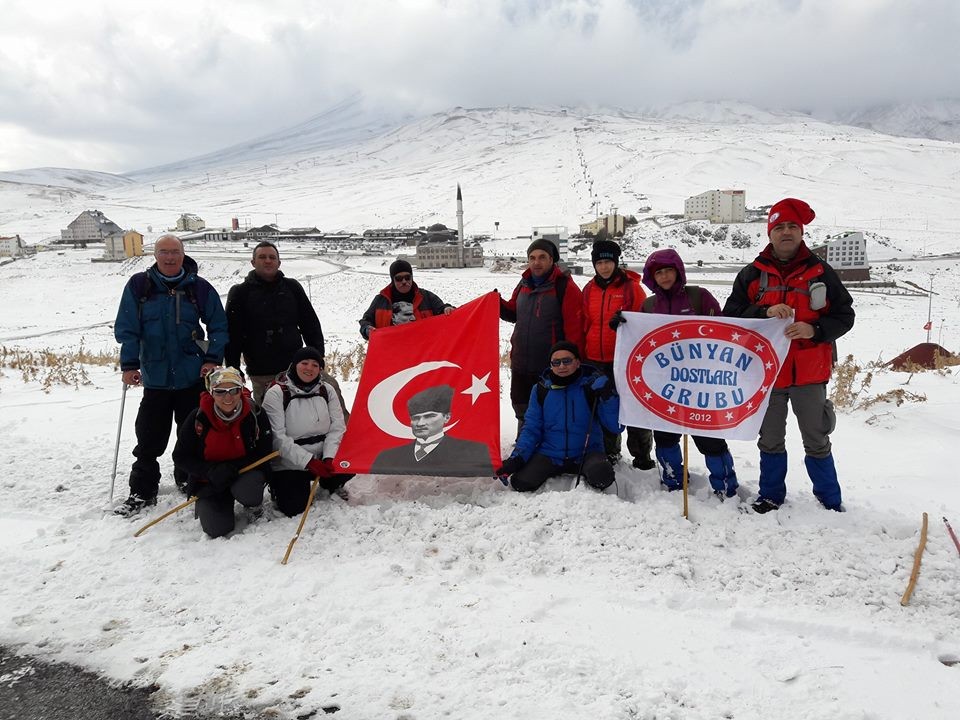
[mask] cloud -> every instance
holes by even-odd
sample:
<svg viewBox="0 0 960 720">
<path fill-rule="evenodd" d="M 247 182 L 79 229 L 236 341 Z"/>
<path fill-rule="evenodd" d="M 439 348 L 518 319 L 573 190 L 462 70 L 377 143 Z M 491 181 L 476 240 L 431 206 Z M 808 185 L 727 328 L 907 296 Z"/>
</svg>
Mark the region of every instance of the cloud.
<svg viewBox="0 0 960 720">
<path fill-rule="evenodd" d="M 5 2 L 0 53 L 0 168 L 84 163 L 91 169 L 124 170 L 172 161 L 251 138 L 303 120 L 352 92 L 408 112 L 431 112 L 454 106 L 551 105 L 603 105 L 639 109 L 688 100 L 740 100 L 768 108 L 843 110 L 871 105 L 955 97 L 960 58 L 953 48 L 960 23 L 960 5 L 951 0 L 921 0 L 908 4 L 886 0 L 589 0 L 351 0 L 291 0 L 269 5 L 257 1 L 169 0 L 161 5 L 112 0 L 29 2 Z"/>
</svg>

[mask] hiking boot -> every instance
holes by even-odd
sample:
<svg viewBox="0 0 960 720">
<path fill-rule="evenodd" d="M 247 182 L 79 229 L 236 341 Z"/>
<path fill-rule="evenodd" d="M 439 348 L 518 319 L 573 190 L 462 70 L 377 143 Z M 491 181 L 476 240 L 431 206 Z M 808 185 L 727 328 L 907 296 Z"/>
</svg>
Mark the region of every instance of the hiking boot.
<svg viewBox="0 0 960 720">
<path fill-rule="evenodd" d="M 644 470 L 650 470 L 656 468 L 656 463 L 649 455 L 642 458 L 633 458 L 632 465 L 635 469 Z"/>
<path fill-rule="evenodd" d="M 139 514 L 144 507 L 149 506 L 155 506 L 157 502 L 156 496 L 145 498 L 135 493 L 131 493 L 124 503 L 114 510 L 114 514 L 119 516 L 128 518 Z"/>
<path fill-rule="evenodd" d="M 682 484 L 678 484 L 661 482 L 661 485 L 669 492 L 674 492 L 682 489 Z"/>
<path fill-rule="evenodd" d="M 622 456 L 619 452 L 615 453 L 610 453 L 606 456 L 608 461 L 612 466 L 616 466 L 620 461 Z"/>
<path fill-rule="evenodd" d="M 751 506 L 754 512 L 760 514 L 764 514 L 768 512 L 778 510 L 780 506 L 778 503 L 763 497 L 759 497 L 756 501 L 753 502 Z"/>
<path fill-rule="evenodd" d="M 177 488 L 185 497 L 190 495 L 188 488 L 189 488 L 188 477 L 175 475 L 174 480 Z"/>
<path fill-rule="evenodd" d="M 255 506 L 246 506 L 245 511 L 248 523 L 251 523 L 261 519 L 264 514 L 264 508 L 262 504 Z"/>
<path fill-rule="evenodd" d="M 345 502 L 349 502 L 349 493 L 345 486 L 342 486 L 334 490 L 333 495 L 337 496 Z"/>
</svg>

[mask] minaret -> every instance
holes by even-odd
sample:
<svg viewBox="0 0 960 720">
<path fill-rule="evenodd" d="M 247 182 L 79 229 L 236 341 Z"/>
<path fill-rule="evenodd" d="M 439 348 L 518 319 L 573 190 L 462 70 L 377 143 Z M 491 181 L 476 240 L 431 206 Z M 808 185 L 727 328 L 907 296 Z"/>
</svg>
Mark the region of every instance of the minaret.
<svg viewBox="0 0 960 720">
<path fill-rule="evenodd" d="M 458 182 L 457 189 L 457 212 L 456 210 L 458 229 L 458 253 L 459 265 L 462 269 L 465 265 L 464 232 L 462 195 L 460 186 Z"/>
</svg>

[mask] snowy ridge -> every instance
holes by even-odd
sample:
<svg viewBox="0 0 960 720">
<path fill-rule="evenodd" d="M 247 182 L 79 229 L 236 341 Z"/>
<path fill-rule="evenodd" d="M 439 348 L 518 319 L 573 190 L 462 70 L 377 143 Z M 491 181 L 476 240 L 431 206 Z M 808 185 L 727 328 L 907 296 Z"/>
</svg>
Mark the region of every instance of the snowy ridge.
<svg viewBox="0 0 960 720">
<path fill-rule="evenodd" d="M 572 228 L 614 207 L 626 214 L 682 212 L 684 198 L 712 188 L 745 188 L 749 206 L 767 205 L 788 194 L 806 197 L 816 209 L 821 227 L 835 231 L 858 228 L 896 235 L 905 247 L 916 250 L 925 243 L 953 240 L 952 228 L 960 217 L 960 200 L 955 192 L 960 146 L 951 143 L 895 138 L 859 128 L 832 124 L 803 115 L 777 115 L 734 104 L 697 105 L 676 112 L 689 118 L 661 118 L 623 111 L 552 108 L 458 108 L 388 128 L 361 125 L 356 132 L 332 114 L 305 128 L 227 152 L 161 169 L 133 183 L 79 195 L 59 192 L 38 193 L 33 185 L 0 184 L 0 233 L 20 233 L 29 243 L 53 236 L 84 208 L 96 206 L 123 227 L 168 229 L 182 212 L 196 212 L 212 227 L 227 227 L 234 216 L 254 224 L 278 221 L 283 227 L 315 225 L 325 230 L 452 224 L 456 183 L 464 188 L 466 231 L 471 234 L 528 235 L 532 225 L 561 224 Z M 349 105 L 343 116 L 359 109 Z"/>
</svg>

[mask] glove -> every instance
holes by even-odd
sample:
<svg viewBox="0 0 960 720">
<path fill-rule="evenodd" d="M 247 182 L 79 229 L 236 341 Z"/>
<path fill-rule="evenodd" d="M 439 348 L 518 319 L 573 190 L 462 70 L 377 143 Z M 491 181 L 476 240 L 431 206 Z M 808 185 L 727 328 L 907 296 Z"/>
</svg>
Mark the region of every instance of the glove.
<svg viewBox="0 0 960 720">
<path fill-rule="evenodd" d="M 594 397 L 601 401 L 605 401 L 612 397 L 615 393 L 615 389 L 613 385 L 605 375 L 600 374 L 591 382 L 590 387 Z"/>
<path fill-rule="evenodd" d="M 332 463 L 329 465 L 319 458 L 313 458 L 308 463 L 305 469 L 310 472 L 314 477 L 327 478 L 332 475 Z"/>
<path fill-rule="evenodd" d="M 188 497 L 195 497 L 202 498 L 217 494 L 215 490 L 211 487 L 209 482 L 206 482 L 196 476 L 190 475 L 186 484 L 185 491 Z"/>
<path fill-rule="evenodd" d="M 225 492 L 238 477 L 237 467 L 231 462 L 220 462 L 218 463 L 213 463 L 208 467 L 207 474 L 207 481 L 211 489 L 217 493 Z"/>
<path fill-rule="evenodd" d="M 626 318 L 623 317 L 622 311 L 617 310 L 611 317 L 608 323 L 608 325 L 612 331 L 617 331 L 619 325 L 627 322 Z"/>
<path fill-rule="evenodd" d="M 333 458 L 325 458 L 322 462 L 329 472 L 331 477 L 336 474 L 336 470 L 334 464 Z"/>
<path fill-rule="evenodd" d="M 501 466 L 494 471 L 498 477 L 503 477 L 512 475 L 521 469 L 525 463 L 519 456 L 511 456 L 504 460 L 503 461 Z"/>
</svg>

